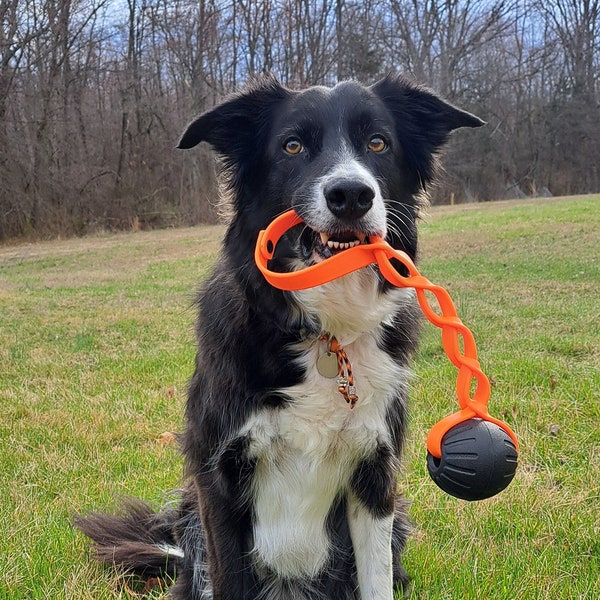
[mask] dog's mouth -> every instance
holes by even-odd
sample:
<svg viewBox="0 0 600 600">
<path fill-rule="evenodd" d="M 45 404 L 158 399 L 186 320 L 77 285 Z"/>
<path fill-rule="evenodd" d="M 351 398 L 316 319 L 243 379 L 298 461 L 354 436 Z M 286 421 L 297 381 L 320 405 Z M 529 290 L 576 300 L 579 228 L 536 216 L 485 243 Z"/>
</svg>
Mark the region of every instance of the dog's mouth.
<svg viewBox="0 0 600 600">
<path fill-rule="evenodd" d="M 350 230 L 333 232 L 329 233 L 325 232 L 318 232 L 306 226 L 303 231 L 300 238 L 300 244 L 303 256 L 307 260 L 317 261 L 328 258 L 334 255 L 359 245 L 369 243 L 369 238 L 366 233 Z"/>
</svg>

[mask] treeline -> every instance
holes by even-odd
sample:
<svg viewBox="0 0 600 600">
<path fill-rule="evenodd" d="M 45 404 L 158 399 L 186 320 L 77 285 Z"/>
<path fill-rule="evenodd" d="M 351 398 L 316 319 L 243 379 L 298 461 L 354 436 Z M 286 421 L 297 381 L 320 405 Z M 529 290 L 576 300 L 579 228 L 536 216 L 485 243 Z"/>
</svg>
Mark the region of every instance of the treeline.
<svg viewBox="0 0 600 600">
<path fill-rule="evenodd" d="M 16 236 L 72 235 L 100 228 L 150 227 L 214 221 L 218 189 L 209 151 L 180 152 L 173 149 L 186 122 L 244 83 L 251 74 L 271 70 L 289 87 L 334 83 L 350 77 L 370 83 L 391 70 L 408 74 L 488 121 L 486 129 L 464 132 L 453 139 L 442 184 L 434 190 L 434 202 L 480 201 L 525 195 L 582 193 L 600 191 L 600 0 L 141 0 L 0 0 L 0 239 Z"/>
</svg>

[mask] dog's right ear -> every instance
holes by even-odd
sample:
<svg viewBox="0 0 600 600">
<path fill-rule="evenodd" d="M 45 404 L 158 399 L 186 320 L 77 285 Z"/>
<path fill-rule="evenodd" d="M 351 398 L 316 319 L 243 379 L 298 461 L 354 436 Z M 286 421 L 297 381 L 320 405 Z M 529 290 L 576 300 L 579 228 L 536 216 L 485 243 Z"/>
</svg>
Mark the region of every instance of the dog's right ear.
<svg viewBox="0 0 600 600">
<path fill-rule="evenodd" d="M 189 149 L 204 141 L 212 145 L 217 152 L 233 160 L 248 148 L 252 146 L 253 140 L 269 123 L 273 107 L 292 93 L 282 86 L 274 76 L 266 74 L 254 79 L 237 95 L 203 114 L 187 126 L 177 146 L 181 149 Z"/>
</svg>

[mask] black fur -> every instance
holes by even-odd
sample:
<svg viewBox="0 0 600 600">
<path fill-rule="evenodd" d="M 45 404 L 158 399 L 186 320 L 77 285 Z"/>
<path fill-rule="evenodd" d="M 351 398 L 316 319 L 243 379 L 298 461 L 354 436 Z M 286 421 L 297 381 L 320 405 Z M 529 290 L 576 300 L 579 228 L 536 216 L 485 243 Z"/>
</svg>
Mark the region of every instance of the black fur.
<svg viewBox="0 0 600 600">
<path fill-rule="evenodd" d="M 399 559 L 409 531 L 404 503 L 396 493 L 396 479 L 406 423 L 406 380 L 380 398 L 385 410 L 377 445 L 354 448 L 356 460 L 335 450 L 343 438 L 332 437 L 331 453 L 340 453 L 341 467 L 352 469 L 329 507 L 324 525 L 329 541 L 328 555 L 316 573 L 290 576 L 276 557 L 272 563 L 255 549 L 256 495 L 269 470 L 294 452 L 288 439 L 269 438 L 271 455 L 255 448 L 264 433 L 251 419 L 263 416 L 276 422 L 312 396 L 305 359 L 318 345 L 331 309 L 303 303 L 303 297 L 274 289 L 262 278 L 252 259 L 258 232 L 281 212 L 293 207 L 309 226 L 290 231 L 278 246 L 271 268 L 285 270 L 316 260 L 328 250 L 318 236 L 319 231 L 343 240 L 377 234 L 376 201 L 384 204 L 387 242 L 417 258 L 416 220 L 429 183 L 435 178 L 438 153 L 453 129 L 483 125 L 481 120 L 444 102 L 428 90 L 392 75 L 369 88 L 349 81 L 331 90 L 316 87 L 298 93 L 284 88 L 271 76 L 262 76 L 237 95 L 190 123 L 178 146 L 185 149 L 207 141 L 221 155 L 233 205 L 233 217 L 225 237 L 222 255 L 199 297 L 197 365 L 189 386 L 183 447 L 188 483 L 177 508 L 155 514 L 142 504 L 129 504 L 123 518 L 95 514 L 77 519 L 76 525 L 96 542 L 97 559 L 150 575 L 163 568 L 178 577 L 171 593 L 175 600 L 361 599 L 361 571 L 349 522 L 359 510 L 376 524 L 391 522 L 392 578 L 397 589 L 409 581 Z M 408 366 L 418 333 L 418 311 L 414 302 L 399 301 L 387 316 L 348 342 L 361 365 L 360 343 L 374 336 L 378 353 L 400 367 Z M 370 267 L 364 278 L 365 293 L 374 280 L 382 303 L 394 290 Z M 386 142 L 385 150 L 377 153 L 366 148 L 375 135 Z M 289 139 L 301 142 L 302 152 L 294 156 L 283 150 Z M 164 547 L 175 546 L 183 557 L 165 562 Z M 377 409 L 377 398 L 369 409 L 357 405 L 349 420 Z M 331 381 L 323 380 L 323 395 L 331 401 Z M 326 201 L 319 197 L 319 186 L 331 190 Z M 387 598 L 387 592 L 375 590 L 368 598 Z M 348 298 L 348 303 L 361 307 L 361 298 Z M 344 326 L 328 333 L 344 335 Z M 341 400 L 339 411 L 349 411 Z"/>
</svg>

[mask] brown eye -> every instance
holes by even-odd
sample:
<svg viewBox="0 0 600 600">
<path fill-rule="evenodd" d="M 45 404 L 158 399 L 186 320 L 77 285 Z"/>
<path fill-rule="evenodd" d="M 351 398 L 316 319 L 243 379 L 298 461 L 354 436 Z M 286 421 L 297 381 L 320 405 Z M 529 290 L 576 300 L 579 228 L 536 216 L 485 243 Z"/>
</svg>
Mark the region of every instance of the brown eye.
<svg viewBox="0 0 600 600">
<path fill-rule="evenodd" d="M 380 153 L 387 149 L 388 146 L 383 138 L 379 136 L 374 136 L 369 140 L 368 147 L 369 150 L 375 153 Z"/>
<path fill-rule="evenodd" d="M 291 155 L 296 155 L 300 153 L 303 149 L 303 145 L 299 140 L 295 138 L 291 138 L 285 142 L 284 147 L 285 152 Z"/>
</svg>

